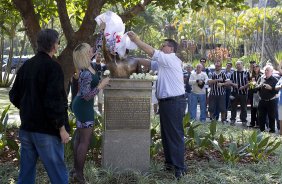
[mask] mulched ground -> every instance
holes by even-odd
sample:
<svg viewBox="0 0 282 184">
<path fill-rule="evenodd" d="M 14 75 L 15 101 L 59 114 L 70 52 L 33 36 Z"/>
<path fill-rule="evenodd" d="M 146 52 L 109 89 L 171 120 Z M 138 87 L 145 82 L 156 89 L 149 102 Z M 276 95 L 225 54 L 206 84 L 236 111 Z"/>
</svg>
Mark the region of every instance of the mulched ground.
<svg viewBox="0 0 282 184">
<path fill-rule="evenodd" d="M 7 146 L 6 145 L 3 151 L 4 152 L 0 152 L 0 163 L 10 162 L 16 164 L 18 164 L 18 160 L 17 155 L 18 153 L 14 150 L 11 149 Z M 19 146 L 18 133 L 18 129 L 16 128 L 10 128 L 12 129 L 8 129 L 7 132 L 6 137 L 7 135 L 7 140 L 16 140 Z"/>
</svg>

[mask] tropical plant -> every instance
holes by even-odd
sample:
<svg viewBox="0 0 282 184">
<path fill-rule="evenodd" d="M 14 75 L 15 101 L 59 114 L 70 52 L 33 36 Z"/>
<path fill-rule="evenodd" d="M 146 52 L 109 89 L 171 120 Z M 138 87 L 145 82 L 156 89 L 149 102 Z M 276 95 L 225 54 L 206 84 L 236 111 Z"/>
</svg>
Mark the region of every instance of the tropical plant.
<svg viewBox="0 0 282 184">
<path fill-rule="evenodd" d="M 155 121 L 155 117 L 154 120 L 152 124 L 151 131 L 151 141 L 150 152 L 150 156 L 153 157 L 159 153 L 160 151 L 161 153 L 162 147 L 161 137 L 160 135 L 159 128 L 160 124 L 159 123 Z"/>
<path fill-rule="evenodd" d="M 247 148 L 248 153 L 250 154 L 254 161 L 266 160 L 268 156 L 274 152 L 281 144 L 281 141 L 276 138 L 272 140 L 270 136 L 264 137 L 262 133 L 257 131 L 253 131 L 253 133 L 249 136 L 248 140 L 248 144 L 249 146 Z"/>
<path fill-rule="evenodd" d="M 4 150 L 5 146 L 9 146 L 7 147 L 11 150 L 15 150 L 18 158 L 19 156 L 18 152 L 19 148 L 19 147 L 17 143 L 14 139 L 7 137 L 7 128 L 8 116 L 8 112 L 10 108 L 10 103 L 9 105 L 5 107 L 5 108 L 1 114 L 0 123 L 0 156 Z"/>
<path fill-rule="evenodd" d="M 246 149 L 247 149 L 249 145 L 248 144 L 240 146 L 239 144 L 235 142 L 231 142 L 226 145 L 220 145 L 218 141 L 216 140 L 210 140 L 210 141 L 216 150 L 219 151 L 220 154 L 225 162 L 230 162 L 228 163 L 234 164 L 240 160 L 240 158 L 246 155 L 247 155 L 247 153 Z"/>
</svg>

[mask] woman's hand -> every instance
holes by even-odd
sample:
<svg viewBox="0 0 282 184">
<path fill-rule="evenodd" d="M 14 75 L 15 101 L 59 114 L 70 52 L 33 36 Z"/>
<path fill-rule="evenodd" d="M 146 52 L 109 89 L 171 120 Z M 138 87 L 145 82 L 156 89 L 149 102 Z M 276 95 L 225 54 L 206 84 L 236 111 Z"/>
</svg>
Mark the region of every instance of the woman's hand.
<svg viewBox="0 0 282 184">
<path fill-rule="evenodd" d="M 104 89 L 109 83 L 110 79 L 111 78 L 107 77 L 103 79 L 102 79 L 99 85 L 98 86 L 99 89 Z"/>
</svg>

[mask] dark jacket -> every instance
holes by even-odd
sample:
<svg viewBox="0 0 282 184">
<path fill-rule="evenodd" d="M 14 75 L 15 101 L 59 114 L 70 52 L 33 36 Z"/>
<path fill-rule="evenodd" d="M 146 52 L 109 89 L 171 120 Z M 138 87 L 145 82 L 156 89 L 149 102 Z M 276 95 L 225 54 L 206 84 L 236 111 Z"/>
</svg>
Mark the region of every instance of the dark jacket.
<svg viewBox="0 0 282 184">
<path fill-rule="evenodd" d="M 268 79 L 264 78 L 266 76 L 262 76 L 258 79 L 258 83 L 261 84 L 267 84 L 271 86 L 272 88 L 272 90 L 269 90 L 262 86 L 258 88 L 260 98 L 263 100 L 269 100 L 275 97 L 277 93 L 277 90 L 276 92 L 275 87 L 278 81 L 275 77 L 271 76 Z"/>
<path fill-rule="evenodd" d="M 67 99 L 64 87 L 64 76 L 60 65 L 56 62 L 47 54 L 43 52 L 39 52 L 29 60 L 24 63 L 24 64 L 19 70 L 12 88 L 9 93 L 10 100 L 20 111 L 21 124 L 20 129 L 28 131 L 49 134 L 59 136 L 59 128 L 65 125 L 66 130 L 69 131 L 67 108 Z"/>
</svg>

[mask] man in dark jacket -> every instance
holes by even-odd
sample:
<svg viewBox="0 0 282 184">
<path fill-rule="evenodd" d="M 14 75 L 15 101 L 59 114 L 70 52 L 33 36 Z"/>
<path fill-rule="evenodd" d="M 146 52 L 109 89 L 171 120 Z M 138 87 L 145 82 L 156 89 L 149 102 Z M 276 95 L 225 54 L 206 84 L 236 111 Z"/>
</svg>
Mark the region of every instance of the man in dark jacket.
<svg viewBox="0 0 282 184">
<path fill-rule="evenodd" d="M 51 58 L 57 51 L 59 43 L 59 35 L 57 31 L 50 29 L 46 29 L 39 32 L 37 39 L 38 53 L 24 64 L 19 70 L 12 88 L 9 94 L 10 100 L 20 111 L 21 125 L 20 124 L 19 138 L 21 143 L 20 158 L 20 169 L 18 183 L 35 183 L 36 165 L 39 156 L 50 178 L 50 183 L 68 184 L 68 175 L 64 159 L 64 148 L 63 144 L 69 142 L 69 134 L 67 131 L 69 128 L 67 114 L 67 100 L 64 88 L 64 76 L 60 65 Z"/>
<path fill-rule="evenodd" d="M 257 88 L 259 92 L 260 99 L 258 107 L 258 115 L 259 113 L 258 120 L 260 128 L 261 131 L 265 131 L 266 119 L 268 116 L 269 123 L 270 133 L 275 133 L 275 111 L 277 107 L 277 103 L 276 98 L 277 90 L 276 92 L 275 87 L 278 81 L 275 77 L 272 76 L 273 72 L 273 67 L 269 65 L 270 66 L 265 66 L 265 71 L 264 75 L 259 78 L 257 84 L 258 84 Z"/>
</svg>

